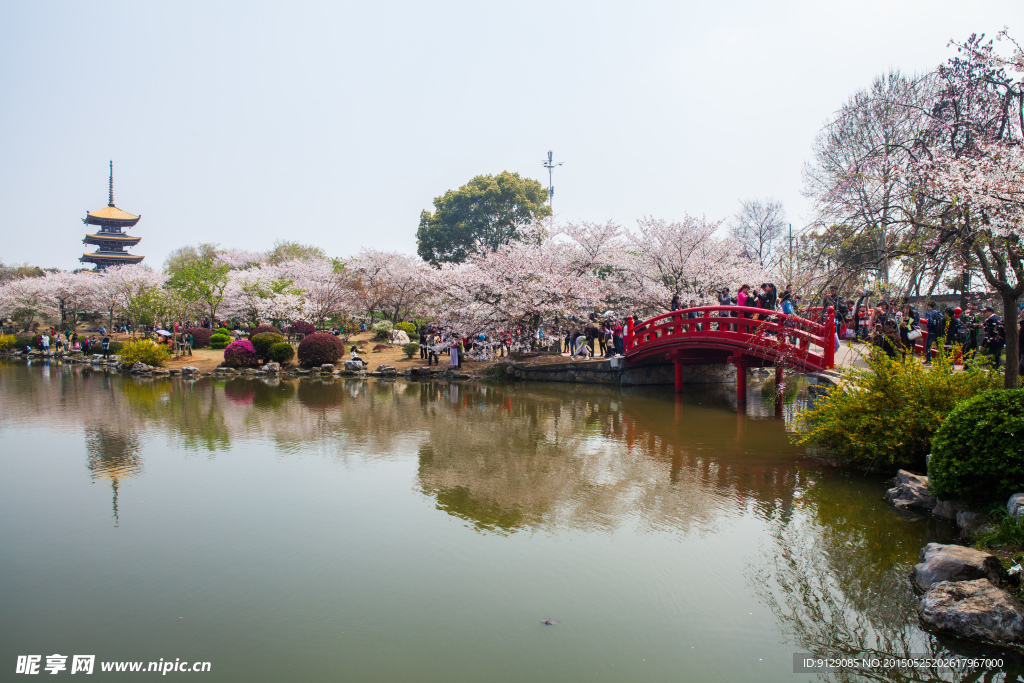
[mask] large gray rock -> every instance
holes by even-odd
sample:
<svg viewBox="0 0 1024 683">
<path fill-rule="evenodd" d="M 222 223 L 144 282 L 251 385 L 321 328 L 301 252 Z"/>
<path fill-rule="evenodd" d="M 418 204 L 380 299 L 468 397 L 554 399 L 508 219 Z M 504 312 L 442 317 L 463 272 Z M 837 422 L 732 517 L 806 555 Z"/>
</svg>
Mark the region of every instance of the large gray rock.
<svg viewBox="0 0 1024 683">
<path fill-rule="evenodd" d="M 1024 512 L 1024 493 L 1015 493 L 1008 499 L 1007 510 L 1008 514 L 1011 518 L 1018 519 Z"/>
<path fill-rule="evenodd" d="M 922 549 L 920 554 L 921 562 L 914 567 L 912 578 L 919 588 L 926 590 L 936 583 L 947 581 L 956 582 L 985 578 L 995 584 L 999 584 L 1002 574 L 1002 565 L 998 558 L 988 553 L 964 546 L 930 543 Z"/>
<path fill-rule="evenodd" d="M 994 643 L 1007 643 L 1019 640 L 1024 633 L 1024 607 L 1012 596 L 985 578 L 968 581 L 946 581 L 935 584 L 925 593 L 918 607 L 918 613 L 921 621 L 939 629 L 962 637 Z"/>
<path fill-rule="evenodd" d="M 934 516 L 950 520 L 956 520 L 958 513 L 968 510 L 968 505 L 961 501 L 941 501 L 940 499 L 932 509 L 932 513 Z"/>
<path fill-rule="evenodd" d="M 332 364 L 322 364 L 320 367 L 320 372 L 325 373 L 333 373 L 335 366 Z"/>
<path fill-rule="evenodd" d="M 267 374 L 278 374 L 281 368 L 279 363 L 275 362 L 270 362 L 263 366 L 262 371 Z"/>
<path fill-rule="evenodd" d="M 396 374 L 396 368 L 393 366 L 389 366 L 382 364 L 377 367 L 376 372 L 386 375 L 389 374 Z"/>
<path fill-rule="evenodd" d="M 930 493 L 928 489 L 929 477 L 922 475 L 917 475 L 905 470 L 899 470 L 896 479 L 896 486 L 886 491 L 885 500 L 900 509 L 912 508 L 916 509 L 931 510 L 935 507 L 937 501 Z"/>
<path fill-rule="evenodd" d="M 347 371 L 359 371 L 363 370 L 364 366 L 363 361 L 346 360 L 344 363 L 344 369 Z"/>
<path fill-rule="evenodd" d="M 959 528 L 965 532 L 972 533 L 977 531 L 990 524 L 990 520 L 985 514 L 972 511 L 959 511 L 956 516 L 956 521 Z"/>
</svg>

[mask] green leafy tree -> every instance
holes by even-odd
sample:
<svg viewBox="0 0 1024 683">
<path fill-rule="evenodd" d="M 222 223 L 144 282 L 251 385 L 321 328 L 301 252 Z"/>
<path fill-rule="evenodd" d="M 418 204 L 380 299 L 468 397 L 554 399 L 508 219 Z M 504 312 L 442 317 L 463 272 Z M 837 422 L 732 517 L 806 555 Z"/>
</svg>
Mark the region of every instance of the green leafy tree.
<svg viewBox="0 0 1024 683">
<path fill-rule="evenodd" d="M 175 291 L 185 300 L 199 305 L 209 316 L 211 321 L 215 321 L 218 308 L 223 302 L 228 280 L 229 265 L 219 262 L 212 257 L 189 260 L 180 263 L 175 271 L 171 273 L 167 283 L 168 288 Z"/>
<path fill-rule="evenodd" d="M 326 259 L 327 255 L 322 248 L 310 245 L 305 245 L 295 241 L 280 240 L 274 243 L 274 248 L 266 253 L 268 262 L 275 265 L 294 260 Z"/>
<path fill-rule="evenodd" d="M 463 262 L 469 255 L 485 250 L 493 250 L 514 240 L 523 239 L 522 230 L 536 220 L 551 215 L 551 208 L 544 203 L 548 194 L 540 182 L 505 171 L 498 175 L 482 175 L 474 178 L 457 190 L 451 190 L 433 200 L 434 212 L 422 211 L 417 232 L 418 254 L 426 261 L 436 265 L 443 262 Z"/>
</svg>

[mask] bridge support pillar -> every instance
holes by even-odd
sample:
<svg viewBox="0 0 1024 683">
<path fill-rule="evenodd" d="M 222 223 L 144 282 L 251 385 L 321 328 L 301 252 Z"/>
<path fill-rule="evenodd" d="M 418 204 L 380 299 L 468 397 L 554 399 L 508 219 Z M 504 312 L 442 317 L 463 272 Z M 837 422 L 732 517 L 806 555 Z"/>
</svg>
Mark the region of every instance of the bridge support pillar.
<svg viewBox="0 0 1024 683">
<path fill-rule="evenodd" d="M 675 392 L 678 394 L 683 392 L 683 365 L 679 357 L 677 356 L 673 357 L 674 364 L 674 380 Z"/>
<path fill-rule="evenodd" d="M 785 391 L 785 383 L 783 365 L 776 366 L 775 379 L 775 400 L 774 407 L 776 416 L 781 416 L 783 411 L 783 399 Z"/>
<path fill-rule="evenodd" d="M 729 360 L 736 368 L 737 403 L 744 406 L 746 403 L 747 390 L 746 377 L 747 364 L 741 355 L 731 356 Z"/>
</svg>

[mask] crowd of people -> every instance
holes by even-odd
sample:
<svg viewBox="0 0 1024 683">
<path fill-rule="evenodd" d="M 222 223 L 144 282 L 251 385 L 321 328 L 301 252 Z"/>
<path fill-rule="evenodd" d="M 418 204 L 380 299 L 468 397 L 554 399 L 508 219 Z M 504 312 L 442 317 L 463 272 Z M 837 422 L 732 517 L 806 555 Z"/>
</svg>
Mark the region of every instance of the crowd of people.
<svg viewBox="0 0 1024 683">
<path fill-rule="evenodd" d="M 984 356 L 996 367 L 1015 357 L 1006 347 L 1005 324 L 990 301 L 969 300 L 965 309 L 950 306 L 940 310 L 935 302 L 928 302 L 921 311 L 905 297 L 898 302 L 863 290 L 856 299 L 842 297 L 837 286 L 830 286 L 819 304 L 804 308 L 802 298 L 789 284 L 780 295 L 773 283 L 763 283 L 756 289 L 744 283 L 733 294 L 727 286 L 715 293 L 718 306 L 754 308 L 823 322 L 830 307 L 834 311 L 837 341 L 869 342 L 893 357 L 919 351 L 925 363 L 930 363 L 936 347 L 959 348 L 957 358 L 967 363 Z M 603 314 L 591 314 L 585 319 L 554 319 L 552 325 L 531 331 L 518 328 L 489 335 L 482 332 L 472 336 L 456 335 L 426 323 L 418 328 L 420 359 L 439 366 L 441 356 L 446 356 L 451 366 L 460 367 L 464 359 L 492 360 L 527 346 L 574 357 L 612 357 L 625 355 L 626 318 L 609 311 Z M 70 353 L 74 350 L 109 355 L 111 336 L 105 326 L 94 330 L 99 335 L 81 335 L 69 328 L 61 332 L 52 327 L 36 336 L 36 346 L 45 352 Z M 151 326 L 136 331 L 124 323 L 114 329 L 125 336 L 137 331 L 156 341 L 173 345 L 176 353 L 191 355 L 193 344 L 186 328 L 207 326 L 208 321 L 200 320 L 174 324 L 172 334 Z M 713 317 L 739 318 L 733 322 L 719 322 L 729 330 L 750 332 L 753 324 L 745 324 L 741 318 L 768 320 L 770 315 L 747 311 L 715 311 Z M 705 319 L 695 298 L 685 304 L 678 295 L 671 300 L 670 309 L 690 319 Z M 1024 339 L 1024 309 L 1017 319 L 1019 338 Z M 351 347 L 351 360 L 360 360 L 356 347 Z M 1024 374 L 1024 362 L 1018 349 L 1016 359 Z M 699 332 L 703 323 L 692 323 Z M 335 334 L 341 334 L 341 328 L 330 329 Z M 365 322 L 358 329 L 367 330 Z"/>
</svg>

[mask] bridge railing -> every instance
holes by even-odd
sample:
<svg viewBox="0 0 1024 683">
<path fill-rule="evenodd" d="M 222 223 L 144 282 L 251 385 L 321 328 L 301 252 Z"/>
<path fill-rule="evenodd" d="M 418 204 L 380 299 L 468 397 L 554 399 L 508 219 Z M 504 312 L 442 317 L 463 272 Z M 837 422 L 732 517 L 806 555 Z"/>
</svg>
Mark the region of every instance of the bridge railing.
<svg viewBox="0 0 1024 683">
<path fill-rule="evenodd" d="M 733 348 L 742 354 L 758 356 L 764 359 L 806 368 L 825 369 L 835 367 L 835 335 L 834 312 L 830 306 L 823 324 L 795 315 L 791 315 L 759 308 L 732 306 L 702 306 L 669 312 L 635 324 L 629 317 L 624 337 L 626 357 L 677 347 Z"/>
</svg>

